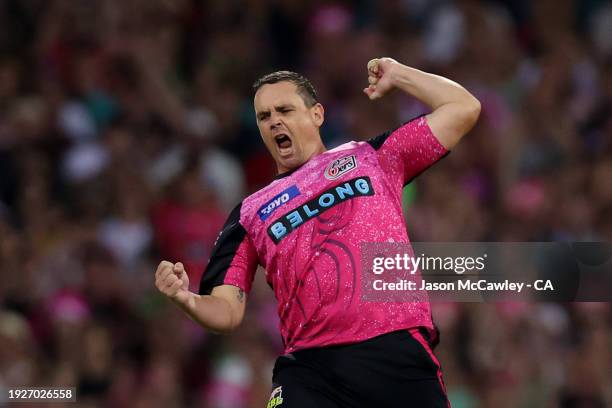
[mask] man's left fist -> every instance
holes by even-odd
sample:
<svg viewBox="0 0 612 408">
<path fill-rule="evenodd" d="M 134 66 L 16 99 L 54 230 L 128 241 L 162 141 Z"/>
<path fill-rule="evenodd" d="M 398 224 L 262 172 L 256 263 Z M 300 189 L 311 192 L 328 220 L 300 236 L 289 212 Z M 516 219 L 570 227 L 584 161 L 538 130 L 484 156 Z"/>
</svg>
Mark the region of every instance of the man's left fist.
<svg viewBox="0 0 612 408">
<path fill-rule="evenodd" d="M 382 97 L 395 87 L 392 82 L 392 73 L 395 68 L 400 65 L 397 61 L 391 58 L 383 57 L 385 58 L 378 58 L 370 60 L 367 65 L 368 77 L 369 86 L 362 91 L 372 100 Z"/>
</svg>

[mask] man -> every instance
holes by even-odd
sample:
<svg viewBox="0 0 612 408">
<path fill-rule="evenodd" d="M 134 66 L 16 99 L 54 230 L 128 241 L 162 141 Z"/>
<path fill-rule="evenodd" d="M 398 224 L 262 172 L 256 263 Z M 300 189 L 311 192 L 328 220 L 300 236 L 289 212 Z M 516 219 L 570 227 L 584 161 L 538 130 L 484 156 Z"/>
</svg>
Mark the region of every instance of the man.
<svg viewBox="0 0 612 408">
<path fill-rule="evenodd" d="M 428 302 L 363 302 L 360 298 L 361 289 L 360 244 L 370 242 L 409 243 L 401 207 L 401 193 L 403 186 L 442 157 L 473 127 L 480 113 L 480 104 L 468 91 L 450 80 L 405 66 L 390 58 L 380 58 L 368 62 L 368 86 L 363 92 L 373 101 L 396 88 L 420 100 L 432 109 L 431 113 L 365 142 L 352 142 L 327 151 L 321 140 L 319 130 L 324 120 L 324 110 L 308 80 L 295 73 L 282 71 L 264 76 L 255 83 L 254 107 L 261 136 L 277 165 L 279 175 L 271 184 L 247 198 L 233 210 L 218 239 L 200 285 L 200 295 L 188 291 L 188 277 L 181 263 L 161 262 L 156 273 L 156 286 L 199 324 L 215 332 L 229 332 L 240 324 L 244 314 L 246 298 L 258 263 L 264 267 L 267 281 L 275 291 L 286 353 L 277 360 L 273 374 L 274 390 L 268 406 L 297 407 L 448 407 L 439 364 L 432 351 L 437 339 Z"/>
</svg>

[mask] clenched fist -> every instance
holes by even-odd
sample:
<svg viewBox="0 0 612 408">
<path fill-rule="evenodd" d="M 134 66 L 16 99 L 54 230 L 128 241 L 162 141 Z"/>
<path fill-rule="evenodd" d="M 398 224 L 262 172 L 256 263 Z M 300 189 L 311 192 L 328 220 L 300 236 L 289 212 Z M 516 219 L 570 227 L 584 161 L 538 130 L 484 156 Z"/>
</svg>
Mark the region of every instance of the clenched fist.
<svg viewBox="0 0 612 408">
<path fill-rule="evenodd" d="M 174 264 L 167 261 L 162 261 L 157 268 L 155 276 L 155 284 L 158 290 L 172 300 L 178 303 L 186 305 L 192 298 L 193 293 L 188 290 L 189 286 L 189 279 L 182 263 L 180 262 Z"/>
<path fill-rule="evenodd" d="M 394 88 L 394 85 L 392 81 L 392 73 L 395 68 L 400 65 L 397 61 L 391 58 L 385 58 L 378 58 L 370 60 L 367 65 L 368 77 L 369 86 L 362 91 L 372 100 L 380 98 Z"/>
</svg>

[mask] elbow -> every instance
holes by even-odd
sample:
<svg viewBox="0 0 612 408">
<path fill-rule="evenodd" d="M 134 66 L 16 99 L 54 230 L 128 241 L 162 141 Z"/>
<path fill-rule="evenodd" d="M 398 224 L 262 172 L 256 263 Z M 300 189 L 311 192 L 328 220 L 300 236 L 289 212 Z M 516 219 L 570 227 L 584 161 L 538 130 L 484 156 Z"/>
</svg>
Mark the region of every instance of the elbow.
<svg viewBox="0 0 612 408">
<path fill-rule="evenodd" d="M 479 100 L 470 94 L 470 98 L 465 104 L 465 121 L 468 128 L 471 129 L 477 122 L 481 112 L 481 104 Z"/>
<path fill-rule="evenodd" d="M 220 335 L 229 335 L 233 333 L 240 325 L 241 321 L 233 321 L 233 320 L 225 324 L 216 326 L 217 327 L 206 327 L 209 331 L 215 334 Z"/>
<path fill-rule="evenodd" d="M 228 335 L 233 333 L 240 325 L 242 321 L 242 318 L 238 317 L 239 316 L 232 315 L 229 322 L 227 322 L 221 326 L 218 327 L 214 330 L 213 331 L 217 334 L 224 335 Z"/>
<path fill-rule="evenodd" d="M 456 137 L 450 145 L 452 148 L 466 135 L 471 131 L 476 124 L 480 115 L 481 109 L 481 105 L 480 101 L 471 95 L 470 95 L 469 99 L 465 100 L 459 105 L 457 105 L 456 115 L 457 121 L 457 130 Z"/>
<path fill-rule="evenodd" d="M 219 335 L 229 335 L 233 333 L 235 328 L 222 328 L 218 329 L 210 329 L 209 331 L 214 334 Z"/>
<path fill-rule="evenodd" d="M 232 316 L 232 319 L 229 325 L 226 329 L 223 334 L 230 334 L 236 330 L 241 324 L 242 322 L 242 317 Z"/>
<path fill-rule="evenodd" d="M 468 98 L 460 103 L 456 112 L 458 120 L 459 128 L 460 139 L 473 129 L 477 122 L 481 112 L 481 104 L 479 100 L 474 97 L 470 94 Z"/>
</svg>

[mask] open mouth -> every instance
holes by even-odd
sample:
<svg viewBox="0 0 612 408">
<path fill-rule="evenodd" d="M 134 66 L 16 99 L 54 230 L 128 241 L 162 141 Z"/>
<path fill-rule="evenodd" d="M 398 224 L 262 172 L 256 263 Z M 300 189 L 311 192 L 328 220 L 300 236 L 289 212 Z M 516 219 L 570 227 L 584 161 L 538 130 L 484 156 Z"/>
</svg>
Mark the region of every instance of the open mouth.
<svg viewBox="0 0 612 408">
<path fill-rule="evenodd" d="M 291 153 L 292 149 L 292 141 L 287 134 L 279 134 L 275 136 L 275 141 L 278 147 L 281 154 L 282 155 Z"/>
</svg>

